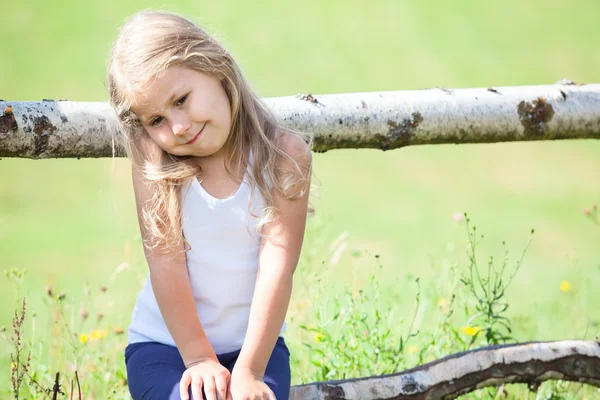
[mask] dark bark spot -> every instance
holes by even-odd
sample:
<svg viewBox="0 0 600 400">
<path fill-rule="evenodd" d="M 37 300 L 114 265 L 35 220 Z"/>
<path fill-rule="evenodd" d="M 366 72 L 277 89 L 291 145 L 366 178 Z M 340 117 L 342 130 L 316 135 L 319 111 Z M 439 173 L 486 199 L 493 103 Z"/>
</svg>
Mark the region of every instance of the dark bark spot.
<svg viewBox="0 0 600 400">
<path fill-rule="evenodd" d="M 501 94 L 498 92 L 499 91 L 495 89 L 490 87 L 491 88 L 487 88 L 488 91 L 498 94 Z"/>
<path fill-rule="evenodd" d="M 25 133 L 31 133 L 32 131 L 31 124 L 28 123 L 28 119 L 34 120 L 26 114 L 22 114 L 22 124 L 23 122 L 22 128 Z"/>
<path fill-rule="evenodd" d="M 412 113 L 412 118 L 405 118 L 399 123 L 392 120 L 388 120 L 388 125 L 390 128 L 387 136 L 378 138 L 381 144 L 381 148 L 384 150 L 402 147 L 409 145 L 415 130 L 423 120 L 422 115 L 418 112 Z"/>
<path fill-rule="evenodd" d="M 38 135 L 49 134 L 53 134 L 56 129 L 56 127 L 50 123 L 49 119 L 44 115 L 37 117 L 34 118 L 34 127 L 33 131 Z"/>
<path fill-rule="evenodd" d="M 34 139 L 35 143 L 35 155 L 38 156 L 46 151 L 49 139 L 51 134 L 53 134 L 56 129 L 56 127 L 50 123 L 49 119 L 44 115 L 33 118 L 34 126 L 33 132 L 37 134 Z"/>
<path fill-rule="evenodd" d="M 2 116 L 0 116 L 0 132 L 5 134 L 9 132 L 9 131 L 16 132 L 18 126 L 14 115 L 12 111 L 12 106 L 7 106 L 4 111 Z"/>
<path fill-rule="evenodd" d="M 35 153 L 36 157 L 46 151 L 48 143 L 49 137 L 49 135 L 45 134 L 47 135 L 35 136 L 34 142 L 35 140 Z"/>
<path fill-rule="evenodd" d="M 546 129 L 546 124 L 554 117 L 554 111 L 552 105 L 546 102 L 544 98 L 541 97 L 533 101 L 533 104 L 525 101 L 520 102 L 517 107 L 517 112 L 521 122 L 525 130 L 525 136 L 528 138 L 542 137 Z"/>
<path fill-rule="evenodd" d="M 404 394 L 412 394 L 424 392 L 425 388 L 421 383 L 416 381 L 413 376 L 409 375 L 410 376 L 407 376 L 405 381 L 402 387 L 402 390 Z"/>
<path fill-rule="evenodd" d="M 315 98 L 312 94 L 308 94 L 306 95 L 302 95 L 300 98 L 301 100 L 308 101 L 314 104 L 320 103 L 318 101 L 316 97 Z"/>
<path fill-rule="evenodd" d="M 342 387 L 335 385 L 323 385 L 322 390 L 324 395 L 324 399 L 327 400 L 342 400 L 346 398 L 345 393 Z"/>
<path fill-rule="evenodd" d="M 563 100 L 566 100 L 567 99 L 567 95 L 561 90 L 559 90 L 563 98 Z"/>
</svg>

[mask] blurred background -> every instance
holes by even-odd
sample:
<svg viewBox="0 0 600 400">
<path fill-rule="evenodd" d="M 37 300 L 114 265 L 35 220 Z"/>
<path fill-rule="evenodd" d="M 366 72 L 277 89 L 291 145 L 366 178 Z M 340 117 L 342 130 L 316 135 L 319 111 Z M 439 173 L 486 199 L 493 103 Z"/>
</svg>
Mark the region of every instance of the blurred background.
<svg viewBox="0 0 600 400">
<path fill-rule="evenodd" d="M 125 17 L 147 6 L 183 13 L 217 36 L 234 56 L 254 88 L 262 97 L 417 89 L 436 87 L 455 88 L 552 84 L 563 78 L 589 83 L 600 83 L 600 4 L 595 0 L 499 1 L 304 1 L 300 2 L 240 1 L 62 1 L 58 3 L 36 0 L 2 5 L 1 24 L 0 98 L 10 101 L 39 101 L 44 98 L 105 102 L 108 98 L 104 85 L 106 58 Z M 332 293 L 349 283 L 358 287 L 376 272 L 383 295 L 373 306 L 385 313 L 394 307 L 398 320 L 409 319 L 414 306 L 415 280 L 419 276 L 423 295 L 417 326 L 427 330 L 428 314 L 451 289 L 447 270 L 466 265 L 466 228 L 462 213 L 466 212 L 485 237 L 480 246 L 484 257 L 503 257 L 502 241 L 506 241 L 513 264 L 525 247 L 532 227 L 537 231 L 508 295 L 515 324 L 515 337 L 520 340 L 594 337 L 599 331 L 600 230 L 583 213 L 600 201 L 600 141 L 596 140 L 464 145 L 417 146 L 386 152 L 371 150 L 336 150 L 314 156 L 314 170 L 322 188 L 313 202 L 317 213 L 308 223 L 306 240 L 289 315 L 288 341 L 297 354 L 303 350 L 295 339 L 300 321 L 309 321 L 315 302 L 310 296 L 311 285 L 323 280 Z M 146 273 L 132 193 L 129 162 L 125 159 L 32 160 L 0 159 L 0 270 L 27 269 L 21 283 L 0 277 L 0 324 L 9 327 L 17 305 L 27 295 L 29 313 L 36 313 L 36 326 L 27 324 L 25 330 L 44 337 L 49 318 L 43 308 L 48 288 L 78 303 L 89 292 L 98 294 L 87 309 L 95 319 L 100 312 L 107 327 L 126 329 L 135 298 Z M 8 365 L 9 344 L 0 344 L 0 364 Z M 381 268 L 371 261 L 376 254 Z"/>
</svg>

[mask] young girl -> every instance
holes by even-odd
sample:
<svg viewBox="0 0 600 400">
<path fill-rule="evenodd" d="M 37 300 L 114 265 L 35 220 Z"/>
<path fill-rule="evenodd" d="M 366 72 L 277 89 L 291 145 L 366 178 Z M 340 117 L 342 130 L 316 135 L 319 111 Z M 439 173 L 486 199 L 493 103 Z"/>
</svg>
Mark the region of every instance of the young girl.
<svg viewBox="0 0 600 400">
<path fill-rule="evenodd" d="M 128 155 L 132 162 L 133 185 L 149 275 L 134 307 L 125 356 L 130 392 L 134 399 L 195 399 L 221 400 L 232 399 L 288 399 L 290 386 L 289 352 L 281 335 L 292 288 L 292 276 L 299 258 L 306 221 L 311 170 L 311 155 L 308 145 L 295 133 L 282 129 L 258 97 L 252 92 L 233 59 L 215 39 L 184 18 L 165 12 L 143 11 L 131 17 L 122 28 L 113 48 L 108 65 L 108 85 L 111 103 L 121 123 Z"/>
</svg>

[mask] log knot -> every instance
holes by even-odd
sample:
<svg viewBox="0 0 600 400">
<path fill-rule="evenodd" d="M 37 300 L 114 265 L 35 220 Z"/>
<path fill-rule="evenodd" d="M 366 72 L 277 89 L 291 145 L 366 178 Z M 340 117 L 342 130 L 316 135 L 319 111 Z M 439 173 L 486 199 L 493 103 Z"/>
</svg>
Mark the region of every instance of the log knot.
<svg viewBox="0 0 600 400">
<path fill-rule="evenodd" d="M 308 101 L 315 104 L 318 103 L 319 103 L 316 97 L 315 97 L 311 94 L 302 94 L 304 95 L 300 95 L 300 100 Z"/>
<path fill-rule="evenodd" d="M 399 123 L 389 119 L 387 123 L 389 128 L 388 134 L 386 138 L 381 138 L 381 148 L 384 150 L 392 149 L 402 147 L 409 145 L 411 140 L 415 133 L 416 128 L 423 122 L 423 116 L 418 112 L 411 113 L 411 118 L 405 118 Z"/>
<path fill-rule="evenodd" d="M 14 115 L 12 111 L 12 107 L 7 105 L 3 113 L 0 117 L 0 134 L 6 134 L 11 131 L 16 132 L 18 128 L 16 120 Z"/>
<path fill-rule="evenodd" d="M 322 389 L 323 390 L 324 398 L 326 400 L 344 400 L 346 399 L 346 395 L 344 390 L 341 386 L 335 385 L 329 385 L 325 384 Z"/>
<path fill-rule="evenodd" d="M 36 157 L 45 152 L 48 144 L 49 139 L 51 134 L 53 134 L 56 128 L 49 120 L 47 116 L 43 115 L 41 116 L 33 118 L 34 126 L 33 130 L 36 135 L 34 140 L 35 142 L 35 153 Z"/>
<path fill-rule="evenodd" d="M 542 137 L 546 129 L 546 125 L 553 117 L 555 112 L 551 104 L 549 104 L 544 98 L 540 97 L 531 103 L 524 101 L 520 102 L 517 107 L 517 111 L 521 123 L 524 128 L 526 138 L 533 138 Z"/>
<path fill-rule="evenodd" d="M 419 393 L 423 393 L 426 389 L 426 388 L 422 383 L 415 379 L 413 375 L 407 375 L 403 381 L 401 389 L 401 393 L 407 395 L 411 395 Z"/>
</svg>

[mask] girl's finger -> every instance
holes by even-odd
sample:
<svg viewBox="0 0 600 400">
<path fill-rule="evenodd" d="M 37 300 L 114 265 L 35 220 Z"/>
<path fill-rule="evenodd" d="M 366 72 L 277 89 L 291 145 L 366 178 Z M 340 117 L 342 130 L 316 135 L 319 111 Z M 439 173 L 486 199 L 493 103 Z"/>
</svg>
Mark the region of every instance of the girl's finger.
<svg viewBox="0 0 600 400">
<path fill-rule="evenodd" d="M 192 381 L 192 395 L 194 400 L 199 400 L 203 399 L 202 394 L 203 378 L 199 376 L 197 378 Z"/>
<path fill-rule="evenodd" d="M 188 371 L 186 370 L 183 374 L 181 379 L 179 388 L 180 394 L 180 398 L 183 400 L 187 400 L 189 399 L 188 388 L 191 382 L 191 377 Z"/>
<path fill-rule="evenodd" d="M 225 400 L 227 399 L 227 395 L 228 381 L 225 376 L 220 375 L 216 375 L 214 379 L 215 379 L 217 398 L 219 400 Z"/>
<path fill-rule="evenodd" d="M 206 378 L 204 382 L 204 393 L 206 397 L 206 400 L 217 400 L 216 388 L 215 383 L 214 377 L 211 376 Z"/>
</svg>

